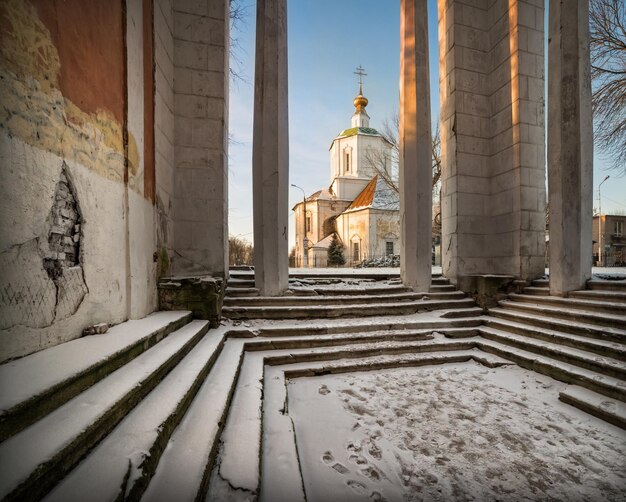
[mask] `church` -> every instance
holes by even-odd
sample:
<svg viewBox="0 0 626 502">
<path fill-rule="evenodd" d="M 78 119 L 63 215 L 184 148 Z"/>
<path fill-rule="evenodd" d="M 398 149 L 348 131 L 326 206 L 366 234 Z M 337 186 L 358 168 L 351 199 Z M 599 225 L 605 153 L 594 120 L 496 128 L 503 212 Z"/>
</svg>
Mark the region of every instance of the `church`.
<svg viewBox="0 0 626 502">
<path fill-rule="evenodd" d="M 397 181 L 390 183 L 386 180 L 394 179 L 395 174 L 392 164 L 392 144 L 374 128 L 370 127 L 370 118 L 366 110 L 368 102 L 362 91 L 362 81 L 359 81 L 359 93 L 353 101 L 355 110 L 351 120 L 351 127 L 340 132 L 333 140 L 330 147 L 330 183 L 328 187 L 317 191 L 293 207 L 296 233 L 295 256 L 295 267 L 327 267 L 327 250 L 335 234 L 343 245 L 346 265 L 351 266 L 370 258 L 376 258 L 399 253 L 400 239 L 399 197 Z M 359 67 L 356 74 L 363 75 L 363 70 Z"/>
</svg>

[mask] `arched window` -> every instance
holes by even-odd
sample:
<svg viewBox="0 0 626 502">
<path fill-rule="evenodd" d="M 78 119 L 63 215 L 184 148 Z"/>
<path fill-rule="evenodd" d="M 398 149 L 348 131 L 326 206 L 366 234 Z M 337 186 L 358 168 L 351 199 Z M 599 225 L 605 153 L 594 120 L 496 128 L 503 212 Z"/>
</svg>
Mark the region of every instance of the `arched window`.
<svg viewBox="0 0 626 502">
<path fill-rule="evenodd" d="M 350 173 L 352 168 L 351 163 L 351 153 L 352 149 L 348 147 L 344 149 L 344 173 Z"/>
</svg>

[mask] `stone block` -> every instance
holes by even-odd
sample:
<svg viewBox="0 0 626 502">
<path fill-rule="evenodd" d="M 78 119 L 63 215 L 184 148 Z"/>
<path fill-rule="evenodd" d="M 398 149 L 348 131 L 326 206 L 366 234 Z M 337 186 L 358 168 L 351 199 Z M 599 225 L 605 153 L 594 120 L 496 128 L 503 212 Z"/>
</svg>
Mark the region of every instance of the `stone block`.
<svg viewBox="0 0 626 502">
<path fill-rule="evenodd" d="M 225 55 L 225 50 L 223 46 L 210 45 L 205 47 L 207 48 L 207 65 L 206 69 L 213 71 L 219 71 L 223 72 L 225 67 L 226 62 Z"/>
<path fill-rule="evenodd" d="M 481 73 L 486 73 L 488 69 L 488 54 L 482 51 L 465 47 L 456 47 L 454 52 L 455 56 L 455 68 L 465 69 L 469 71 L 473 71 Z"/>
<path fill-rule="evenodd" d="M 193 75 L 196 71 L 188 68 L 178 67 L 175 68 L 174 81 L 174 92 L 181 94 L 197 94 L 193 92 L 193 87 L 192 83 L 193 79 Z"/>
<path fill-rule="evenodd" d="M 174 121 L 174 140 L 176 146 L 182 145 L 183 146 L 194 146 L 192 132 L 192 119 L 184 116 L 175 116 Z"/>
<path fill-rule="evenodd" d="M 196 95 L 176 94 L 174 98 L 175 107 L 174 111 L 176 116 L 199 118 L 204 118 L 208 116 L 208 98 Z"/>
<path fill-rule="evenodd" d="M 201 18 L 197 15 L 182 12 L 174 11 L 174 37 L 179 40 L 194 41 L 192 35 L 192 28 L 194 21 Z"/>
<path fill-rule="evenodd" d="M 174 7 L 175 11 L 178 12 L 193 14 L 201 16 L 205 16 L 209 14 L 209 4 L 214 2 L 207 0 L 176 0 Z"/>
<path fill-rule="evenodd" d="M 205 70 L 209 69 L 209 52 L 208 45 L 180 40 L 174 40 L 174 62 L 175 66 L 201 70 Z"/>
<path fill-rule="evenodd" d="M 485 206 L 487 198 L 485 195 L 469 193 L 458 192 L 458 210 L 460 215 L 472 216 L 481 216 L 485 215 Z"/>
<path fill-rule="evenodd" d="M 521 286 L 523 285 L 518 283 L 513 276 L 507 275 L 459 275 L 457 281 L 457 288 L 473 297 L 477 304 L 484 309 L 495 307 L 500 300 L 506 299 L 509 293 L 514 292 L 521 292 Z"/>
<path fill-rule="evenodd" d="M 224 71 L 220 70 L 221 71 L 193 71 L 192 78 L 192 89 L 190 93 L 210 97 L 224 98 L 225 94 L 226 83 Z"/>
<path fill-rule="evenodd" d="M 191 40 L 196 42 L 214 45 L 223 47 L 225 42 L 225 25 L 224 21 L 205 17 L 195 19 L 192 26 Z"/>
<path fill-rule="evenodd" d="M 159 281 L 158 290 L 159 306 L 160 310 L 191 310 L 195 319 L 209 320 L 211 327 L 215 328 L 219 326 L 225 288 L 223 279 L 209 276 L 189 276 L 185 277 L 176 277 L 164 278 Z"/>
</svg>

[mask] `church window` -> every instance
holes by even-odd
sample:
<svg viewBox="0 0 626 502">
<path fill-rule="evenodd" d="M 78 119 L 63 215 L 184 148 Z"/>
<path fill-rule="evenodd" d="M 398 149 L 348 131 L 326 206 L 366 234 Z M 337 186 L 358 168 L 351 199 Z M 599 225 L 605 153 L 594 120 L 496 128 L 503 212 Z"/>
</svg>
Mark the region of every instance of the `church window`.
<svg viewBox="0 0 626 502">
<path fill-rule="evenodd" d="M 394 253 L 394 245 L 393 241 L 387 241 L 386 244 L 386 254 L 387 256 L 395 254 Z"/>
<path fill-rule="evenodd" d="M 311 217 L 312 216 L 308 215 L 306 217 L 306 231 L 307 233 L 311 232 Z"/>
<path fill-rule="evenodd" d="M 345 172 L 350 172 L 351 167 L 350 164 L 351 159 L 350 157 L 350 153 L 351 152 L 347 151 L 345 153 Z"/>
<path fill-rule="evenodd" d="M 353 242 L 353 260 L 358 261 L 360 258 L 360 249 L 359 242 Z"/>
</svg>

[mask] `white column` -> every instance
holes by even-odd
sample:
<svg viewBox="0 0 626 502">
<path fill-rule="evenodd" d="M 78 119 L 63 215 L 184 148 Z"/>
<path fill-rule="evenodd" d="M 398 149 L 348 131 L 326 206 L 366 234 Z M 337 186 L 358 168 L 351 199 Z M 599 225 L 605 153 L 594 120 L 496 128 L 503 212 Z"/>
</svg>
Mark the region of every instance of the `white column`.
<svg viewBox="0 0 626 502">
<path fill-rule="evenodd" d="M 287 0 L 257 0 L 257 10 L 255 89 L 253 138 L 253 186 L 255 282 L 262 295 L 278 295 L 288 288 L 288 173 L 288 121 Z"/>
<path fill-rule="evenodd" d="M 429 77 L 428 30 L 427 0 L 401 0 L 400 36 L 401 40 L 399 135 L 400 149 L 400 207 L 401 229 L 401 277 L 405 285 L 419 291 L 429 291 L 432 271 L 431 259 L 432 245 L 432 178 L 431 127 Z"/>
<path fill-rule="evenodd" d="M 574 0 L 564 3 L 559 0 L 550 0 L 549 18 L 548 111 L 548 157 L 550 225 L 550 291 L 552 295 L 564 295 L 569 291 L 584 288 L 587 280 L 591 277 L 592 255 L 592 208 L 593 146 L 589 41 L 589 9 L 588 0 Z"/>
</svg>

